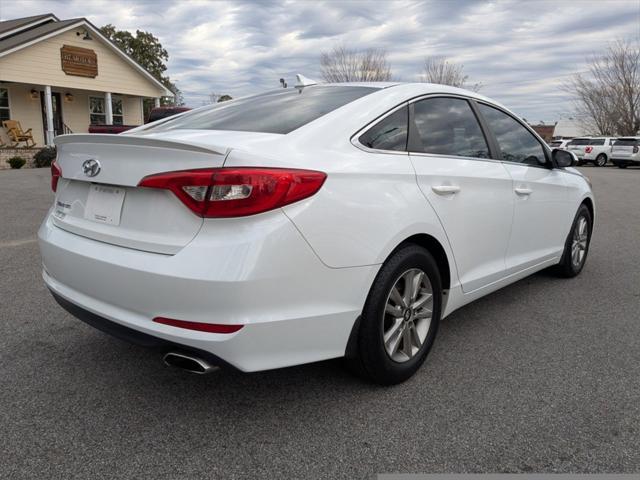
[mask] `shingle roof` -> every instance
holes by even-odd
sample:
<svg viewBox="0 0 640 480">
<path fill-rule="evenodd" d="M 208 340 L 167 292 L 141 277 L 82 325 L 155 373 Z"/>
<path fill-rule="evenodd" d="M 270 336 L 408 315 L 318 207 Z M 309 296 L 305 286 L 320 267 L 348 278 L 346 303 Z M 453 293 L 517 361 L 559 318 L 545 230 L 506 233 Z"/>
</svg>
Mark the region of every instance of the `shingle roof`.
<svg viewBox="0 0 640 480">
<path fill-rule="evenodd" d="M 0 52 L 4 52 L 18 46 L 29 42 L 38 38 L 66 27 L 72 24 L 77 23 L 83 20 L 82 18 L 76 18 L 67 20 L 48 23 L 44 24 L 9 37 L 4 39 L 0 39 Z"/>
<path fill-rule="evenodd" d="M 103 36 L 99 29 L 86 19 L 82 17 L 60 21 L 59 19 L 52 14 L 42 15 L 0 22 L 0 28 L 5 28 L 7 32 L 13 29 L 20 29 L 19 25 L 29 26 L 35 23 L 36 26 L 28 27 L 18 33 L 8 35 L 4 38 L 0 38 L 0 56 L 9 55 L 14 49 L 18 50 L 38 40 L 58 31 L 70 27 L 75 24 L 79 25 L 84 24 L 86 28 L 92 31 L 128 62 L 136 68 L 154 84 L 164 90 L 166 95 L 172 95 L 172 93 L 157 79 L 144 68 L 135 61 L 132 57 L 122 50 L 111 40 Z M 52 21 L 46 21 L 46 17 L 52 17 Z M 10 29 L 5 26 L 10 23 L 12 26 Z M 44 22 L 38 25 L 38 19 Z"/>
<path fill-rule="evenodd" d="M 0 22 L 0 34 L 11 31 L 30 24 L 49 18 L 56 20 L 58 20 L 56 16 L 50 13 L 48 14 L 38 15 L 26 17 L 3 21 Z"/>
</svg>

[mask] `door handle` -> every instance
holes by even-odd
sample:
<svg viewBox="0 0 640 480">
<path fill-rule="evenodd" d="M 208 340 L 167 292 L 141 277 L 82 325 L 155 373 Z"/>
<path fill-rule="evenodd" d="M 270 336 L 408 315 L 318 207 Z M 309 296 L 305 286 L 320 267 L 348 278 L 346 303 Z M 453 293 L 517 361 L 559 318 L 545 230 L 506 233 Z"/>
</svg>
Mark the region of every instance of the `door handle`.
<svg viewBox="0 0 640 480">
<path fill-rule="evenodd" d="M 450 195 L 458 193 L 460 191 L 460 187 L 459 186 L 449 185 L 441 185 L 439 186 L 432 186 L 432 190 L 437 194 L 442 195 Z"/>
<path fill-rule="evenodd" d="M 528 188 L 522 187 L 518 187 L 514 189 L 514 190 L 516 194 L 522 196 L 526 196 L 530 195 L 533 191 L 533 190 Z"/>
</svg>

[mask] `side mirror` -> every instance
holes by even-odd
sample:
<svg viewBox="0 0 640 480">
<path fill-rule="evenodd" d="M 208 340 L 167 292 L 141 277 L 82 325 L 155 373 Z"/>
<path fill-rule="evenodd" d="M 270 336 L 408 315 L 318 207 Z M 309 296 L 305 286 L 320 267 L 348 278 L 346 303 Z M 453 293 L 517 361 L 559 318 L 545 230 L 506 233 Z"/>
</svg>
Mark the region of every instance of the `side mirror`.
<svg viewBox="0 0 640 480">
<path fill-rule="evenodd" d="M 577 165 L 578 161 L 577 156 L 573 153 L 567 150 L 562 150 L 555 147 L 552 151 L 552 158 L 556 166 L 563 168 L 569 167 Z"/>
</svg>

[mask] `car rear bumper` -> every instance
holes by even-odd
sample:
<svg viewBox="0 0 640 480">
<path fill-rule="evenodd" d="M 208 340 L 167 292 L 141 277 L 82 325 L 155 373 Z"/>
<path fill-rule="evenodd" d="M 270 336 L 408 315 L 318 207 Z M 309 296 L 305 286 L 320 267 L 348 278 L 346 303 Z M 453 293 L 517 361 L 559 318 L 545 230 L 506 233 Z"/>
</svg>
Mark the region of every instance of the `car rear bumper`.
<svg viewBox="0 0 640 480">
<path fill-rule="evenodd" d="M 39 240 L 43 261 L 43 279 L 52 293 L 86 317 L 84 312 L 138 333 L 147 341 L 206 352 L 243 371 L 257 371 L 339 357 L 344 354 L 352 326 L 360 313 L 378 266 L 332 269 L 323 265 L 291 222 L 280 210 L 249 219 L 232 219 L 205 223 L 201 231 L 192 242 L 175 255 L 149 253 L 104 243 L 67 232 L 54 225 L 48 217 L 40 228 Z M 155 317 L 219 324 L 243 324 L 243 328 L 231 334 L 223 334 L 195 331 L 152 322 Z"/>
</svg>

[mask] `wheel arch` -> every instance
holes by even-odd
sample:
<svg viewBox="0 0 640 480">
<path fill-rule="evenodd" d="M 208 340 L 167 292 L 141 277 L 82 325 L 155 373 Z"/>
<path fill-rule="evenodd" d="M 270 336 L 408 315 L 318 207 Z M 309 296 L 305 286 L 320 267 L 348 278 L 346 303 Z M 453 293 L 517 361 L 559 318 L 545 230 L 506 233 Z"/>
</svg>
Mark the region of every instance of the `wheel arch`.
<svg viewBox="0 0 640 480">
<path fill-rule="evenodd" d="M 451 264 L 444 248 L 440 242 L 434 237 L 425 233 L 415 234 L 405 239 L 390 253 L 389 257 L 397 250 L 408 244 L 414 244 L 422 247 L 429 251 L 434 258 L 438 267 L 442 283 L 443 290 L 449 290 L 451 286 Z"/>
<path fill-rule="evenodd" d="M 589 197 L 586 197 L 581 203 L 581 205 L 585 205 L 589 211 L 591 217 L 592 223 L 591 229 L 592 228 L 593 230 L 593 224 L 595 220 L 595 212 L 593 200 Z"/>
</svg>

